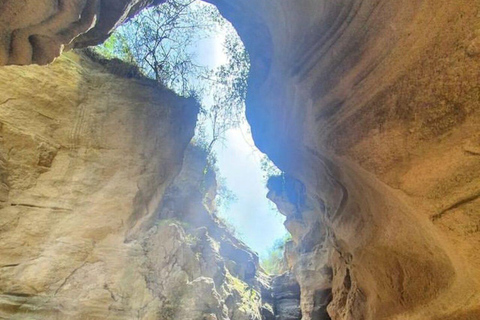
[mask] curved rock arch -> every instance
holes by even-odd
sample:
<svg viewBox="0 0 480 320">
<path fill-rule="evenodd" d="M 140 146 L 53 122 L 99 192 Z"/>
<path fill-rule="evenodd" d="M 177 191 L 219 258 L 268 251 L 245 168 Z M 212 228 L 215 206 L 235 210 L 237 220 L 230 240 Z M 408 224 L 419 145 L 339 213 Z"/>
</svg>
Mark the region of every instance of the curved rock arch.
<svg viewBox="0 0 480 320">
<path fill-rule="evenodd" d="M 256 144 L 273 159 L 282 170 L 306 186 L 306 206 L 301 219 L 288 219 L 287 224 L 303 226 L 289 250 L 290 263 L 301 286 L 304 319 L 308 319 L 315 309 L 314 296 L 320 290 L 333 290 L 328 312 L 333 319 L 433 319 L 456 313 L 473 319 L 479 315 L 479 274 L 476 268 L 479 258 L 472 246 L 480 241 L 478 217 L 470 212 L 478 212 L 480 168 L 478 163 L 479 127 L 479 108 L 478 73 L 480 50 L 479 4 L 468 1 L 435 1 L 431 0 L 399 1 L 348 0 L 340 1 L 240 1 L 212 0 L 226 18 L 233 23 L 249 51 L 252 63 L 247 100 L 247 115 Z M 44 1 L 47 9 L 37 11 L 27 26 L 14 25 L 8 15 L 19 11 L 13 0 L 3 2 L 0 17 L 3 48 L 0 52 L 0 64 L 50 63 L 61 51 L 62 46 L 82 47 L 103 41 L 114 26 L 154 1 L 78 1 L 70 3 L 72 10 L 68 15 L 55 15 L 57 2 Z M 310 225 L 325 229 L 317 239 Z M 305 268 L 310 262 L 317 266 L 313 271 Z M 302 251 L 308 241 L 308 252 Z"/>
</svg>

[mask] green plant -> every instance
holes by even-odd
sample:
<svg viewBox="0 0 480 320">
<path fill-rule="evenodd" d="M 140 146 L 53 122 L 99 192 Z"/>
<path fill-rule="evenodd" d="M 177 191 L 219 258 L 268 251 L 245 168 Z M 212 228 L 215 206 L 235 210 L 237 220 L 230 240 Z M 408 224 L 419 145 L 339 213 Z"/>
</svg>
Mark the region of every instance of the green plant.
<svg viewBox="0 0 480 320">
<path fill-rule="evenodd" d="M 205 37 L 214 26 L 215 22 L 211 17 L 214 12 L 207 6 L 199 5 L 197 0 L 168 0 L 161 5 L 146 9 L 116 30 L 104 44 L 98 47 L 98 51 L 108 57 L 116 57 L 138 66 L 145 75 L 154 79 L 183 96 L 198 95 L 201 90 L 197 85 L 195 79 L 205 72 L 204 68 L 195 63 L 194 54 L 190 49 L 196 42 Z"/>
<path fill-rule="evenodd" d="M 230 26 L 227 33 L 224 44 L 224 48 L 227 58 L 227 62 L 219 67 L 215 70 L 210 70 L 204 77 L 212 90 L 211 94 L 213 102 L 210 106 L 202 111 L 199 118 L 200 125 L 197 130 L 197 136 L 201 137 L 204 141 L 209 141 L 206 145 L 207 152 L 211 153 L 216 142 L 223 142 L 227 131 L 240 125 L 244 119 L 244 114 L 248 75 L 250 67 L 250 60 L 247 52 L 241 40 Z"/>
<path fill-rule="evenodd" d="M 285 246 L 287 242 L 291 241 L 291 235 L 287 233 L 283 238 L 277 239 L 272 247 L 268 250 L 267 254 L 261 257 L 260 261 L 261 265 L 266 272 L 270 274 L 279 274 L 285 271 L 286 269 L 284 257 Z"/>
<path fill-rule="evenodd" d="M 135 57 L 129 45 L 126 36 L 119 32 L 114 32 L 104 43 L 96 47 L 95 46 L 95 51 L 105 57 L 109 59 L 118 58 L 128 63 L 136 65 Z"/>
<path fill-rule="evenodd" d="M 236 127 L 243 121 L 244 105 L 250 61 L 242 42 L 232 27 L 220 15 L 214 7 L 196 0 L 167 0 L 165 3 L 145 10 L 116 30 L 104 44 L 97 47 L 97 51 L 107 57 L 116 57 L 138 66 L 145 75 L 154 79 L 183 96 L 194 97 L 199 100 L 208 93 L 210 102 L 201 107 L 195 140 L 198 145 L 203 144 L 209 154 L 213 152 L 213 146 L 218 142 L 223 142 L 225 133 L 230 129 Z M 228 62 L 214 69 L 198 64 L 194 50 L 198 42 L 220 28 L 225 35 L 224 47 Z"/>
<path fill-rule="evenodd" d="M 266 154 L 263 154 L 260 160 L 261 168 L 263 172 L 263 177 L 265 181 L 268 181 L 270 177 L 276 176 L 280 176 L 282 175 L 282 171 L 275 166 L 275 165 L 269 158 Z"/>
<path fill-rule="evenodd" d="M 237 278 L 232 275 L 227 271 L 226 276 L 226 280 L 227 282 L 233 290 L 237 291 L 241 298 L 241 304 L 238 308 L 245 311 L 258 309 L 260 305 L 260 294 L 251 286 Z"/>
</svg>

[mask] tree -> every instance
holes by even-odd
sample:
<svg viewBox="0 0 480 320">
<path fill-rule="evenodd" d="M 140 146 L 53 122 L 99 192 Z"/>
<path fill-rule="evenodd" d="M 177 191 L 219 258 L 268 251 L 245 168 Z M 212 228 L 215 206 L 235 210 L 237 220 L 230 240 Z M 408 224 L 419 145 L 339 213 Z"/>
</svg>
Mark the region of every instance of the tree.
<svg viewBox="0 0 480 320">
<path fill-rule="evenodd" d="M 286 234 L 283 238 L 277 239 L 272 247 L 268 251 L 266 255 L 261 257 L 261 265 L 266 272 L 273 275 L 280 274 L 286 271 L 287 267 L 285 262 L 284 255 L 285 247 L 287 242 L 291 241 L 291 236 Z"/>
<path fill-rule="evenodd" d="M 244 103 L 246 94 L 248 73 L 250 65 L 249 58 L 243 44 L 231 25 L 225 21 L 214 7 L 196 0 L 169 0 L 159 6 L 146 9 L 115 31 L 109 39 L 96 50 L 108 57 L 116 57 L 138 66 L 143 73 L 183 96 L 194 96 L 199 100 L 206 94 L 211 96 L 212 103 L 202 105 L 198 123 L 196 141 L 205 147 L 210 155 L 216 143 L 223 140 L 225 134 L 229 129 L 237 127 L 243 121 Z M 225 35 L 224 47 L 228 62 L 213 71 L 196 63 L 194 48 L 199 41 L 220 28 Z"/>
<path fill-rule="evenodd" d="M 146 9 L 116 30 L 105 44 L 99 47 L 100 52 L 109 56 L 115 56 L 123 60 L 138 66 L 144 74 L 154 79 L 183 96 L 189 96 L 199 90 L 197 79 L 205 72 L 205 68 L 195 63 L 194 54 L 191 49 L 194 43 L 206 36 L 215 27 L 214 12 L 209 6 L 199 5 L 197 0 L 169 0 L 161 5 Z"/>
<path fill-rule="evenodd" d="M 194 0 L 169 0 L 165 3 L 145 10 L 116 30 L 106 42 L 96 50 L 108 57 L 116 57 L 135 65 L 146 75 L 183 96 L 194 97 L 200 100 L 208 94 L 209 102 L 203 101 L 197 125 L 194 143 L 207 151 L 208 163 L 205 170 L 215 170 L 219 181 L 218 200 L 218 207 L 226 210 L 229 204 L 235 200 L 235 196 L 226 186 L 215 167 L 216 159 L 213 147 L 223 140 L 227 131 L 240 125 L 244 116 L 244 104 L 247 86 L 247 80 L 250 64 L 248 55 L 240 39 L 231 25 L 224 20 L 213 6 Z M 226 63 L 213 70 L 198 64 L 195 58 L 195 45 L 214 31 L 220 31 L 225 35 L 224 48 L 227 59 Z"/>
<path fill-rule="evenodd" d="M 227 58 L 227 62 L 216 69 L 205 73 L 203 80 L 209 83 L 210 92 L 213 103 L 202 111 L 199 121 L 199 134 L 205 141 L 209 141 L 205 146 L 208 151 L 211 152 L 215 144 L 223 140 L 226 132 L 230 129 L 238 127 L 244 120 L 245 99 L 246 97 L 248 73 L 250 66 L 249 58 L 246 50 L 237 34 L 231 29 L 226 36 L 224 44 L 224 48 Z"/>
<path fill-rule="evenodd" d="M 260 160 L 261 168 L 263 172 L 263 177 L 266 183 L 271 177 L 278 176 L 282 176 L 282 171 L 276 167 L 274 163 L 270 160 L 266 154 L 263 154 Z"/>
</svg>

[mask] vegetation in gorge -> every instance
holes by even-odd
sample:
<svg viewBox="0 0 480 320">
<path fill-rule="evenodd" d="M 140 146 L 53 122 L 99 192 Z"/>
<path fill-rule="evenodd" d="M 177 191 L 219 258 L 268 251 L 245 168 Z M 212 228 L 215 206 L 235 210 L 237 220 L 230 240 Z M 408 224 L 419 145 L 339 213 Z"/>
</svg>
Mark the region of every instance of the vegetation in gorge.
<svg viewBox="0 0 480 320">
<path fill-rule="evenodd" d="M 97 51 L 107 57 L 120 59 L 137 66 L 141 72 L 182 96 L 195 98 L 202 104 L 197 125 L 197 131 L 193 142 L 207 151 L 209 162 L 208 169 L 216 167 L 216 159 L 213 148 L 216 143 L 222 143 L 227 131 L 240 125 L 243 116 L 249 66 L 249 58 L 243 44 L 231 25 L 222 18 L 214 7 L 195 0 L 170 0 L 163 4 L 145 10 L 123 26 L 117 29 L 103 45 L 97 47 Z M 195 49 L 200 41 L 212 35 L 214 33 L 225 34 L 224 45 L 227 62 L 214 69 L 198 64 Z M 218 178 L 218 207 L 228 208 L 229 203 L 235 200 L 235 195 L 229 190 L 216 170 Z"/>
<path fill-rule="evenodd" d="M 170 0 L 161 5 L 145 10 L 123 26 L 116 30 L 106 42 L 97 48 L 98 52 L 108 57 L 116 57 L 135 65 L 147 76 L 166 86 L 182 96 L 193 97 L 202 102 L 202 106 L 197 127 L 196 144 L 201 145 L 211 154 L 214 144 L 223 141 L 225 132 L 240 125 L 243 116 L 249 66 L 249 58 L 242 42 L 230 24 L 225 21 L 214 7 L 195 0 Z M 224 49 L 227 60 L 225 64 L 213 69 L 200 64 L 195 52 L 200 42 L 215 33 L 224 35 Z"/>
<path fill-rule="evenodd" d="M 252 287 L 248 285 L 236 277 L 234 277 L 231 273 L 227 271 L 226 274 L 226 278 L 232 290 L 236 291 L 239 296 L 241 300 L 241 304 L 238 306 L 240 310 L 245 311 L 254 310 L 258 304 L 261 298 L 260 294 Z"/>
<path fill-rule="evenodd" d="M 277 239 L 272 247 L 268 251 L 265 255 L 261 256 L 261 264 L 265 271 L 270 274 L 274 275 L 276 274 L 280 274 L 286 271 L 286 266 L 285 262 L 284 257 L 285 246 L 287 242 L 291 241 L 291 236 L 286 234 L 283 238 Z"/>
<path fill-rule="evenodd" d="M 248 75 L 250 64 L 248 55 L 241 40 L 231 25 L 222 18 L 215 7 L 196 0 L 168 0 L 159 6 L 148 8 L 117 29 L 103 45 L 97 47 L 96 51 L 109 58 L 118 58 L 138 67 L 141 72 L 182 96 L 195 98 L 201 105 L 193 144 L 199 146 L 206 151 L 208 163 L 205 167 L 205 176 L 210 170 L 215 172 L 217 183 L 216 207 L 221 212 L 227 212 L 231 204 L 237 200 L 236 195 L 228 188 L 224 179 L 218 169 L 214 146 L 225 143 L 226 131 L 239 127 L 245 120 L 245 103 Z M 203 41 L 219 34 L 223 41 L 223 48 L 226 60 L 223 64 L 213 67 L 202 65 L 198 56 L 198 46 Z M 265 154 L 261 159 L 261 167 L 264 172 L 265 183 L 269 176 L 281 174 Z M 234 234 L 239 235 L 228 219 L 222 218 L 224 225 Z"/>
</svg>

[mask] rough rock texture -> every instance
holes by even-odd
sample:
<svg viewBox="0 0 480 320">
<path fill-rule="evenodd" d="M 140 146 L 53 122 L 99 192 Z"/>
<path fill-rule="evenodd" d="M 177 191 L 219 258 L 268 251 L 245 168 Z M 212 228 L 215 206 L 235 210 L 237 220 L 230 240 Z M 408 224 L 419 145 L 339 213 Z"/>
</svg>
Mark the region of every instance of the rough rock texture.
<svg viewBox="0 0 480 320">
<path fill-rule="evenodd" d="M 206 155 L 190 147 L 183 165 L 184 152 L 192 136 L 198 106 L 193 100 L 180 98 L 171 92 L 146 79 L 123 77 L 134 72 L 124 64 L 112 63 L 102 66 L 84 55 L 70 53 L 49 66 L 7 67 L 0 69 L 0 153 L 1 157 L 0 234 L 0 317 L 7 319 L 217 319 L 260 320 L 262 290 L 268 292 L 268 280 L 258 267 L 258 257 L 230 234 L 223 224 L 212 215 L 215 179 L 211 172 L 205 177 Z"/>
<path fill-rule="evenodd" d="M 253 63 L 247 100 L 247 115 L 256 144 L 286 173 L 285 183 L 269 193 L 287 217 L 286 227 L 292 232 L 293 241 L 287 253 L 291 268 L 300 284 L 303 319 L 318 319 L 325 306 L 331 319 L 480 319 L 480 279 L 478 246 L 480 242 L 480 107 L 480 53 L 478 46 L 480 35 L 479 1 L 414 0 L 376 1 L 371 0 L 333 1 L 214 1 L 226 17 L 233 22 L 244 41 Z"/>
<path fill-rule="evenodd" d="M 478 0 L 349 0 L 329 1 L 211 0 L 238 30 L 249 52 L 252 64 L 246 113 L 257 145 L 270 156 L 286 174 L 286 184 L 271 190 L 270 194 L 287 217 L 287 226 L 293 237 L 287 253 L 291 268 L 300 286 L 303 319 L 325 318 L 325 308 L 332 319 L 459 319 L 480 319 L 480 257 L 478 249 L 480 242 L 480 89 L 479 85 L 480 47 L 480 4 Z M 52 145 L 36 143 L 36 155 L 19 155 L 16 174 L 2 171 L 2 199 L 9 203 L 18 196 L 14 189 L 40 186 L 23 158 L 47 168 L 51 158 L 59 158 L 61 148 Z M 46 63 L 58 53 L 58 45 L 47 46 L 55 49 L 52 55 L 36 37 L 32 37 L 33 48 L 39 41 L 38 50 L 12 45 L 0 54 L 0 63 Z M 27 269 L 22 269 L 9 261 L 3 272 L 12 270 L 33 287 L 19 289 L 8 288 L 21 304 L 27 294 L 42 287 Z M 3 1 L 2 20 L 3 43 L 11 44 L 12 23 L 5 23 L 7 16 L 21 21 L 32 9 L 11 16 L 4 7 L 17 1 Z M 48 261 L 49 254 L 61 245 L 67 261 L 79 259 L 78 246 L 68 247 L 69 242 L 61 242 L 33 261 Z M 58 206 L 55 217 L 32 225 L 51 227 L 68 207 Z M 58 275 L 58 287 L 68 274 L 59 265 L 53 269 L 51 277 Z M 70 189 L 79 184 L 76 175 L 71 185 L 61 188 L 63 197 L 68 197 Z M 5 238 L 16 243 L 5 248 L 17 248 L 24 240 L 19 236 Z M 28 114 L 22 118 L 27 123 L 43 116 Z M 12 166 L 10 158 L 1 155 L 2 166 Z M 52 14 L 50 8 L 37 20 L 37 24 Z M 66 235 L 88 232 L 78 228 L 73 233 L 67 227 Z M 43 119 L 38 122 L 55 126 L 55 121 Z M 19 186 L 11 187 L 7 182 L 15 178 Z M 33 148 L 13 148 L 13 154 Z M 22 210 L 22 206 L 14 205 L 8 210 Z M 41 219 L 42 215 L 32 214 L 31 219 Z M 78 204 L 89 208 L 86 199 Z M 25 232 L 26 239 L 37 232 Z M 33 7 L 39 2 L 25 1 Z M 5 222 L 7 228 L 16 224 Z"/>
<path fill-rule="evenodd" d="M 184 163 L 182 170 L 173 183 L 166 191 L 161 204 L 155 215 L 150 220 L 145 222 L 143 229 L 155 230 L 149 225 L 162 225 L 174 223 L 186 232 L 186 236 L 178 242 L 179 246 L 188 246 L 190 256 L 187 260 L 189 265 L 184 265 L 181 269 L 187 271 L 190 279 L 205 277 L 213 282 L 213 286 L 218 294 L 218 304 L 222 306 L 223 314 L 216 314 L 217 319 L 250 320 L 261 320 L 262 307 L 270 308 L 261 297 L 271 295 L 270 278 L 265 275 L 259 266 L 259 258 L 255 253 L 233 235 L 229 229 L 215 214 L 215 203 L 216 187 L 215 174 L 206 162 L 207 154 L 197 147 L 189 147 L 186 152 Z M 177 291 L 180 281 L 172 280 L 172 275 L 163 273 L 162 262 L 166 260 L 163 256 L 153 260 L 150 267 L 152 271 L 151 278 L 153 282 L 158 283 L 154 290 L 158 290 L 158 294 L 165 294 L 163 283 L 171 281 Z M 188 310 L 189 306 L 197 304 L 204 294 L 188 296 L 192 289 L 185 289 L 186 296 L 172 293 L 181 304 L 183 310 Z M 155 248 L 161 247 L 171 237 L 159 231 L 160 239 Z M 172 319 L 187 319 L 186 314 L 177 314 Z M 202 319 L 202 314 L 190 314 L 191 319 Z M 178 259 L 178 254 L 169 254 L 173 258 Z M 150 235 L 145 237 L 151 239 Z"/>
<path fill-rule="evenodd" d="M 36 0 L 32 1 L 2 0 L 0 4 L 0 65 L 11 64 L 48 64 L 61 54 L 64 48 L 79 47 L 94 45 L 106 40 L 108 36 L 116 27 L 142 9 L 152 5 L 161 3 L 166 0 Z"/>
<path fill-rule="evenodd" d="M 274 308 L 275 320 L 300 320 L 302 317 L 300 306 L 300 287 L 293 274 L 287 272 L 282 275 L 274 277 L 272 283 L 272 290 L 274 301 Z"/>
</svg>

